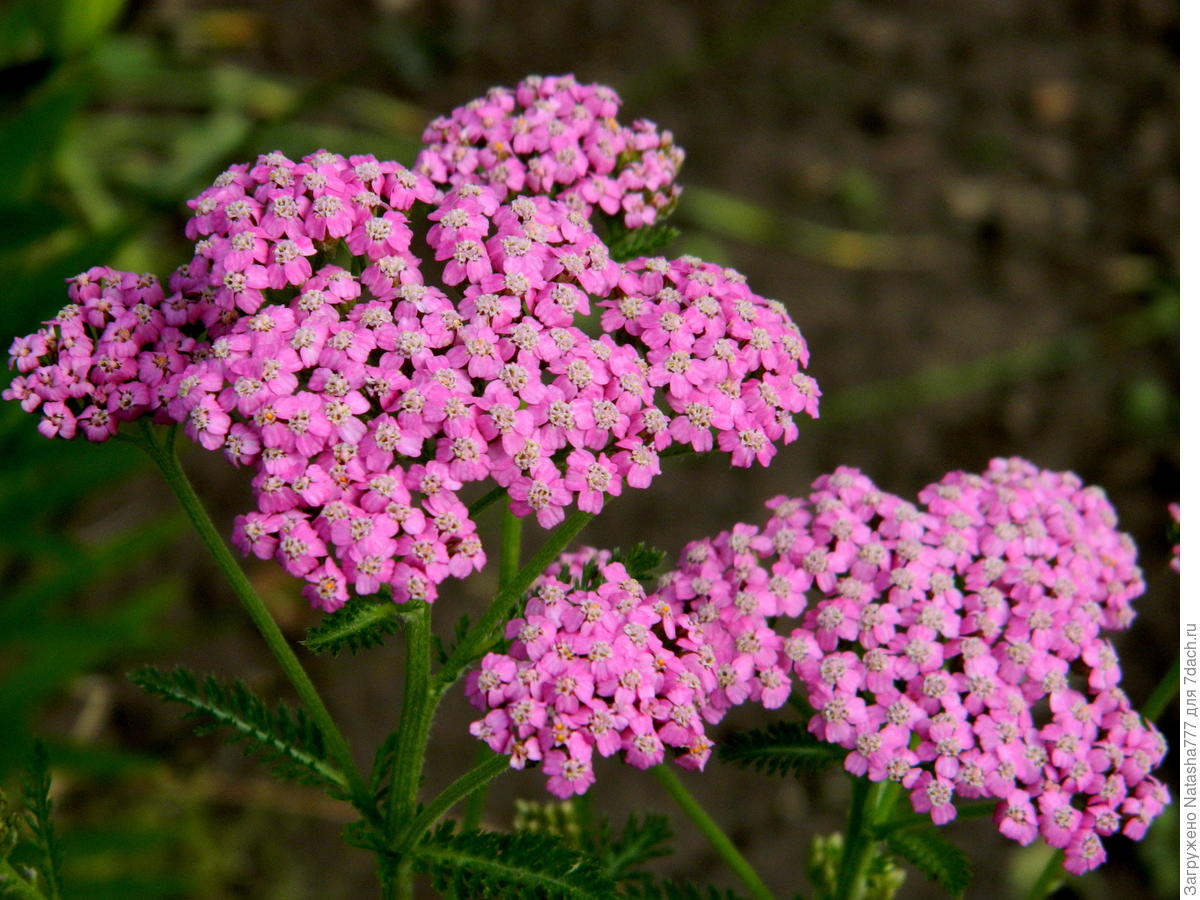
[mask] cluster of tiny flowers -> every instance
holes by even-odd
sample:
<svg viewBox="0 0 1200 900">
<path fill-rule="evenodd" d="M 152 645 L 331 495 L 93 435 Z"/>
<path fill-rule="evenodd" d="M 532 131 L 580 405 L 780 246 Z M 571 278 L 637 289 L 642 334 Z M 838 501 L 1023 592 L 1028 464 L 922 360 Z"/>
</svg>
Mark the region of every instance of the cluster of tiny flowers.
<svg viewBox="0 0 1200 900">
<path fill-rule="evenodd" d="M 663 389 L 668 407 L 676 414 L 670 421 L 659 417 L 649 424 L 659 450 L 673 442 L 704 452 L 713 449 L 715 431 L 717 447 L 730 455 L 734 466 L 767 465 L 774 454 L 776 442 L 790 443 L 798 434 L 792 415 L 802 412 L 816 418 L 819 391 L 815 380 L 800 370 L 808 365 L 808 346 L 782 303 L 762 298 L 749 289 L 742 274 L 688 256 L 670 262 L 661 258 L 636 259 L 625 265 L 615 293 L 600 302 L 602 329 L 636 345 L 646 355 L 648 383 Z"/>
<path fill-rule="evenodd" d="M 25 411 L 42 415 L 38 429 L 45 437 L 71 439 L 81 432 L 89 441 L 104 441 L 116 433 L 121 422 L 134 420 L 151 409 L 154 389 L 182 365 L 182 357 L 160 350 L 164 342 L 185 344 L 189 341 L 166 321 L 161 307 L 164 292 L 156 276 L 95 267 L 67 281 L 69 303 L 35 333 L 15 339 L 10 348 L 10 363 L 19 373 L 2 395 L 5 400 L 18 400 Z"/>
<path fill-rule="evenodd" d="M 591 550 L 562 557 L 558 566 L 534 583 L 522 617 L 510 621 L 505 635 L 513 641 L 507 654 L 489 653 L 467 679 L 467 697 L 487 715 L 470 726 L 471 733 L 499 753 L 509 755 L 514 769 L 540 759 L 549 791 L 562 798 L 584 793 L 595 780 L 592 763 L 594 753 L 606 757 L 623 752 L 625 761 L 642 769 L 662 763 L 669 746 L 681 751 L 676 761 L 685 768 L 702 769 L 711 752 L 712 743 L 705 735 L 699 710 L 704 696 L 703 673 L 672 645 L 670 611 L 648 598 L 641 584 L 629 576 L 626 568 L 603 553 Z M 580 583 L 587 562 L 597 567 L 593 576 Z"/>
<path fill-rule="evenodd" d="M 1003 834 L 1026 845 L 1037 837 L 1066 851 L 1065 868 L 1076 873 L 1096 867 L 1106 858 L 1101 839 L 1118 831 L 1139 839 L 1167 801 L 1166 789 L 1148 773 L 1161 762 L 1166 749 L 1161 735 L 1135 712 L 1120 688 L 1117 655 L 1102 631 L 1128 627 L 1133 615 L 1130 601 L 1145 590 L 1132 541 L 1115 529 L 1115 514 L 1101 490 L 1083 486 L 1076 476 L 1043 471 L 1022 460 L 995 460 L 982 476 L 954 473 L 919 494 L 923 508 L 882 492 L 857 470 L 841 469 L 818 480 L 808 499 L 775 498 L 765 528 L 746 525 L 685 547 L 679 567 L 652 598 L 673 609 L 684 639 L 719 684 L 700 712 L 713 722 L 727 706 L 750 699 L 771 707 L 781 705 L 795 676 L 813 710 L 810 729 L 819 739 L 847 748 L 846 770 L 874 781 L 892 780 L 909 790 L 913 807 L 940 825 L 955 817 L 954 797 L 997 800 L 996 821 Z M 768 625 L 779 615 L 801 620 L 786 636 Z"/>
<path fill-rule="evenodd" d="M 673 444 L 726 451 L 738 467 L 770 462 L 777 443 L 795 439 L 794 413 L 816 414 L 817 385 L 805 374 L 807 347 L 782 305 L 753 294 L 738 273 L 696 260 L 639 259 L 619 267 L 591 228 L 584 196 L 604 178 L 620 185 L 628 216 L 675 196 L 671 181 L 681 156 L 648 125 L 614 126 L 617 98 L 607 89 L 564 78 L 528 80 L 446 120 L 465 141 L 505 108 L 510 152 L 538 173 L 537 154 L 550 150 L 564 161 L 574 145 L 595 176 L 588 182 L 533 177 L 494 191 L 465 177 L 438 176 L 433 146 L 415 170 L 371 157 L 317 152 L 296 163 L 278 152 L 229 168 L 193 201 L 186 231 L 195 253 L 161 288 L 152 278 L 95 269 L 71 281 L 71 304 L 40 331 L 13 343 L 10 363 L 21 371 L 4 396 L 42 413 L 46 436 L 106 438 L 137 415 L 180 424 L 192 440 L 253 471 L 254 511 L 236 519 L 234 540 L 243 552 L 275 561 L 307 583 L 303 593 L 314 606 L 334 611 L 352 595 L 389 589 L 396 600 L 435 599 L 438 583 L 482 567 L 485 556 L 459 489 L 489 478 L 507 491 L 511 510 L 549 528 L 564 520 L 568 506 L 594 513 L 626 486 L 644 489 L 660 471 L 660 454 Z M 599 319 L 597 337 L 579 326 Z M 499 133 L 480 138 L 495 150 Z"/>
<path fill-rule="evenodd" d="M 640 120 L 625 128 L 615 119 L 621 101 L 614 90 L 604 85 L 582 85 L 568 75 L 555 77 L 530 76 L 513 89 L 499 87 L 429 124 L 424 134 L 425 147 L 417 158 L 416 169 L 440 185 L 480 184 L 490 186 L 501 200 L 520 194 L 538 194 L 557 197 L 589 217 L 597 207 L 609 216 L 623 215 L 627 228 L 652 224 L 661 211 L 674 205 L 680 189 L 674 182 L 684 156 L 667 131 L 658 132 L 652 122 Z"/>
<path fill-rule="evenodd" d="M 436 586 L 448 576 L 462 577 L 485 562 L 478 536 L 458 493 L 465 484 L 490 478 L 508 491 L 513 511 L 548 528 L 563 520 L 569 504 L 593 513 L 625 486 L 645 488 L 659 471 L 659 452 L 680 435 L 698 449 L 712 448 L 711 426 L 737 466 L 769 461 L 775 440 L 792 440 L 806 353 L 803 340 L 781 306 L 751 294 L 735 273 L 693 261 L 649 260 L 621 269 L 581 213 L 546 197 L 519 197 L 506 204 L 478 185 L 462 185 L 433 206 L 414 207 L 436 195 L 428 180 L 392 163 L 320 153 L 295 164 L 277 153 L 229 170 L 195 202 L 189 233 L 198 238 L 195 258 L 173 275 L 164 308 L 169 323 L 204 332 L 188 366 L 156 391 L 163 408 L 197 442 L 255 470 L 256 511 L 237 519 L 234 539 L 244 552 L 275 559 L 290 573 L 307 581 L 307 599 L 327 611 L 388 585 L 397 601 L 436 597 Z M 646 312 L 594 340 L 575 323 L 620 285 Z M 667 406 L 682 413 L 675 422 L 658 406 L 664 393 Z M 671 274 L 680 289 L 670 288 L 652 270 Z M 416 253 L 418 223 L 427 247 Z M 653 289 L 656 300 L 630 293 Z"/>
</svg>

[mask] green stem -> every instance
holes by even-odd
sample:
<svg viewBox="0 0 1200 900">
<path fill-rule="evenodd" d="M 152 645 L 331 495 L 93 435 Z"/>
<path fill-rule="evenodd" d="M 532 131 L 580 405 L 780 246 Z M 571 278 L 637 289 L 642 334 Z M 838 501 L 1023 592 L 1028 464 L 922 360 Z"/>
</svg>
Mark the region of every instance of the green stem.
<svg viewBox="0 0 1200 900">
<path fill-rule="evenodd" d="M 498 585 L 501 590 L 508 584 L 519 569 L 521 550 L 521 543 L 523 519 L 516 516 L 508 510 L 504 510 L 501 525 L 501 544 L 499 560 Z"/>
<path fill-rule="evenodd" d="M 874 845 L 871 823 L 872 814 L 877 806 L 875 796 L 878 792 L 875 786 L 865 778 L 855 777 L 852 781 L 852 797 L 835 892 L 835 900 L 853 900 L 860 894 L 865 869 Z"/>
<path fill-rule="evenodd" d="M 431 690 L 432 607 L 427 604 L 407 619 L 405 673 L 403 703 L 386 819 L 386 832 L 391 840 L 415 812 L 428 735 L 439 695 Z"/>
<path fill-rule="evenodd" d="M 516 604 L 532 582 L 554 561 L 581 530 L 594 518 L 593 514 L 576 510 L 552 532 L 547 541 L 534 555 L 500 590 L 492 603 L 455 649 L 439 674 L 439 683 L 445 686 L 454 683 L 465 669 L 486 652 L 498 638 L 503 624 L 511 617 Z"/>
<path fill-rule="evenodd" d="M 925 827 L 931 824 L 930 815 L 915 813 L 900 815 L 890 820 L 884 815 L 877 812 L 872 819 L 882 823 L 873 827 L 872 833 L 875 838 L 882 839 L 893 833 L 915 827 Z M 995 812 L 997 801 L 992 800 L 973 803 L 965 803 L 957 807 L 954 821 L 992 817 Z"/>
<path fill-rule="evenodd" d="M 504 487 L 497 486 L 487 492 L 469 505 L 468 510 L 469 515 L 473 520 L 476 515 L 506 495 L 506 491 Z"/>
<path fill-rule="evenodd" d="M 6 892 L 4 896 L 14 896 L 28 900 L 46 900 L 46 896 L 34 885 L 24 879 L 20 875 L 8 860 L 0 860 L 0 892 Z"/>
<path fill-rule="evenodd" d="M 288 642 L 220 535 L 178 461 L 174 448 L 175 426 L 167 430 L 165 439 L 159 440 L 152 425 L 142 418 L 140 438 L 131 439 L 150 456 L 184 509 L 204 544 L 231 585 L 236 595 L 295 690 L 302 704 L 320 731 L 329 750 L 350 783 L 351 803 L 370 821 L 377 821 L 378 817 L 373 796 L 355 764 L 348 744 Z"/>
<path fill-rule="evenodd" d="M 878 823 L 890 823 L 892 811 L 901 793 L 901 786 L 898 782 L 894 782 L 889 780 L 881 783 L 877 791 L 877 803 L 872 814 L 872 821 Z M 881 831 L 881 826 L 875 829 L 877 834 Z"/>
<path fill-rule="evenodd" d="M 1064 855 L 1064 850 L 1056 850 L 1048 860 L 1039 877 L 1030 891 L 1028 900 L 1044 900 L 1057 886 L 1065 878 L 1062 866 Z"/>
<path fill-rule="evenodd" d="M 480 789 L 470 794 L 464 814 L 462 827 L 465 832 L 479 828 L 485 807 L 488 792 L 487 785 L 483 785 Z M 486 744 L 481 744 L 478 750 L 476 766 L 483 765 L 496 755 Z"/>
<path fill-rule="evenodd" d="M 774 900 L 773 895 L 757 873 L 728 837 L 687 789 L 672 769 L 666 764 L 653 767 L 651 771 L 674 801 L 710 843 L 717 853 L 744 884 L 756 900 Z"/>
<path fill-rule="evenodd" d="M 506 509 L 502 512 L 501 535 L 501 545 L 499 558 L 498 589 L 503 589 L 518 571 L 520 565 L 521 545 L 523 520 Z M 486 802 L 488 791 L 488 783 L 484 783 L 471 793 L 464 815 L 463 824 L 464 831 L 478 828 Z M 488 746 L 481 745 L 476 766 L 487 765 L 495 754 Z"/>
<path fill-rule="evenodd" d="M 1144 705 L 1142 714 L 1149 722 L 1154 723 L 1160 718 L 1179 691 L 1180 675 L 1180 658 L 1177 656 L 1170 670 L 1166 673 Z"/>
<path fill-rule="evenodd" d="M 432 800 L 405 829 L 397 845 L 397 853 L 403 853 L 420 839 L 428 829 L 434 825 L 459 801 L 469 796 L 473 796 L 498 776 L 511 769 L 510 758 L 489 751 L 489 758 L 454 781 Z"/>
</svg>

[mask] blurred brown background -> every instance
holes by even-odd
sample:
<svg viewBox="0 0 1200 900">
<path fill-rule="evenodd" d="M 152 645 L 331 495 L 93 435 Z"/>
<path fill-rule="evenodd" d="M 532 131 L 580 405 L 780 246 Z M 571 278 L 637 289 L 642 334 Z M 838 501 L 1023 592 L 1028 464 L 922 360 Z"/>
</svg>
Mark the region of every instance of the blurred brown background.
<svg viewBox="0 0 1200 900">
<path fill-rule="evenodd" d="M 533 72 L 611 83 L 625 99 L 622 119 L 652 118 L 687 150 L 676 247 L 743 270 L 758 293 L 784 301 L 809 341 L 824 412 L 768 469 L 731 471 L 720 458 L 677 462 L 646 492 L 629 492 L 584 535 L 599 546 L 646 540 L 674 554 L 686 540 L 760 518 L 761 503 L 843 463 L 862 468 L 884 489 L 909 496 L 950 469 L 981 470 L 992 456 L 1020 455 L 1104 486 L 1142 550 L 1149 587 L 1133 629 L 1118 639 L 1128 694 L 1140 704 L 1169 667 L 1176 649 L 1178 580 L 1168 569 L 1168 503 L 1178 498 L 1178 8 L 1160 0 L 732 2 L 291 0 L 234 5 L 194 0 L 81 3 L 14 4 L 0 50 L 6 73 L 0 151 L 33 147 L 12 200 L 60 210 L 43 234 L 0 246 L 0 260 L 11 263 L 6 331 L 22 334 L 61 304 L 61 279 L 94 262 L 167 272 L 184 259 L 183 202 L 226 165 L 277 148 L 298 156 L 319 146 L 409 160 L 428 118 Z M 138 590 L 160 594 L 128 634 L 31 679 L 24 674 L 53 647 L 46 637 L 0 639 L 0 688 L 17 748 L 31 731 L 52 736 L 64 767 L 60 797 L 80 897 L 371 897 L 371 859 L 340 844 L 341 810 L 318 794 L 288 790 L 214 738 L 194 740 L 175 711 L 138 695 L 122 672 L 147 661 L 243 676 L 272 696 L 288 694 L 223 583 L 129 448 L 46 448 L 23 416 L 7 414 L 2 434 L 11 476 L 0 506 L 12 523 L 2 557 L 15 594 L 59 623 L 117 616 Z M 846 790 L 839 778 L 799 784 L 714 765 L 709 776 L 688 781 L 779 893 L 805 889 L 801 862 L 812 834 L 839 829 Z M 388 646 L 359 657 L 313 660 L 312 669 L 357 748 L 374 748 L 398 715 L 401 654 Z M 1065 887 L 1062 897 L 1174 896 L 1175 838 L 1169 813 L 1142 846 L 1111 839 L 1108 866 Z M 989 822 L 954 829 L 978 868 L 970 897 L 1022 897 L 1047 856 L 1000 839 Z M 613 816 L 670 805 L 649 776 L 607 764 L 594 791 L 597 809 Z M 474 759 L 465 699 L 446 702 L 428 778 L 441 787 Z M 248 505 L 243 482 L 219 460 L 194 451 L 186 460 L 224 523 Z M 249 566 L 290 636 L 316 621 L 273 565 Z M 676 821 L 680 851 L 663 870 L 735 885 L 682 818 Z M 492 822 L 507 823 L 513 796 L 545 798 L 533 772 L 501 780 L 487 807 Z M 481 576 L 437 606 L 443 626 L 486 595 L 491 583 Z M 108 560 L 103 577 L 65 577 L 79 551 Z M 27 124 L 47 96 L 69 108 L 40 132 Z M 100 23 L 79 39 L 62 24 L 82 8 Z M 940 896 L 914 872 L 901 897 Z M 1174 734 L 1174 705 L 1159 725 Z"/>
</svg>

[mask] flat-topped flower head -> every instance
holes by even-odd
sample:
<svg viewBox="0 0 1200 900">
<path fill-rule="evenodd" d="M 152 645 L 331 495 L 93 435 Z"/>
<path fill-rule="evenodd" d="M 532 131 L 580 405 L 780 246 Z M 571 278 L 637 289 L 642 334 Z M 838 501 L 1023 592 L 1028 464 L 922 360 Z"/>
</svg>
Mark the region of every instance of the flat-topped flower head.
<svg viewBox="0 0 1200 900">
<path fill-rule="evenodd" d="M 1021 459 L 997 460 L 981 475 L 954 472 L 920 492 L 921 507 L 881 491 L 857 470 L 844 468 L 818 479 L 807 498 L 770 500 L 771 517 L 763 527 L 745 525 L 688 546 L 652 600 L 672 610 L 685 636 L 679 639 L 716 677 L 700 709 L 713 722 L 730 706 L 750 700 L 777 707 L 785 680 L 794 678 L 814 711 L 808 727 L 820 739 L 846 748 L 845 769 L 875 781 L 896 780 L 910 791 L 913 808 L 941 825 L 955 816 L 954 797 L 996 799 L 996 821 L 1003 834 L 1026 844 L 1038 836 L 1065 851 L 1068 871 L 1084 872 L 1104 861 L 1102 838 L 1119 830 L 1137 838 L 1161 808 L 1166 789 L 1150 775 L 1167 750 L 1161 735 L 1136 713 L 1121 689 L 1117 654 L 1102 632 L 1127 628 L 1133 617 L 1131 601 L 1145 590 L 1131 539 L 1116 529 L 1116 515 L 1102 492 L 1069 473 L 1046 472 Z M 799 627 L 776 633 L 767 622 L 780 614 L 799 620 Z"/>
<path fill-rule="evenodd" d="M 713 745 L 704 734 L 702 678 L 663 631 L 661 612 L 651 603 L 641 585 L 604 551 L 586 550 L 564 556 L 531 586 L 521 617 L 509 622 L 505 635 L 513 642 L 507 653 L 490 653 L 467 679 L 467 696 L 487 716 L 471 725 L 471 732 L 497 752 L 511 756 L 514 769 L 542 759 L 549 791 L 563 798 L 585 791 L 595 781 L 591 764 L 593 752 L 605 757 L 617 754 L 639 769 L 662 763 L 671 747 L 680 752 L 676 762 L 687 768 L 703 768 Z"/>
<path fill-rule="evenodd" d="M 730 454 L 734 466 L 770 463 L 777 442 L 790 443 L 798 433 L 793 417 L 800 412 L 816 418 L 819 393 L 814 380 L 803 372 L 809 358 L 806 342 L 782 303 L 762 298 L 749 289 L 742 274 L 688 256 L 672 261 L 656 258 L 637 259 L 625 264 L 615 292 L 600 302 L 602 327 L 620 341 L 636 346 L 647 359 L 646 383 L 661 389 L 667 407 L 674 415 L 669 421 L 669 438 L 703 452 L 716 447 Z"/>
<path fill-rule="evenodd" d="M 590 217 L 596 208 L 609 216 L 622 218 L 629 229 L 652 224 L 661 213 L 675 204 L 681 189 L 674 182 L 685 155 L 669 133 L 642 119 L 624 127 L 615 120 L 621 102 L 615 91 L 605 85 L 582 85 L 570 75 L 552 77 L 530 76 L 513 89 L 498 87 L 427 125 L 423 137 L 425 146 L 417 158 L 416 170 L 440 186 L 452 188 L 465 184 L 485 185 L 501 201 L 521 194 L 554 196 Z"/>
<path fill-rule="evenodd" d="M 4 400 L 17 400 L 27 412 L 40 414 L 39 431 L 45 436 L 69 439 L 79 435 L 98 443 L 116 434 L 119 425 L 152 412 L 154 387 L 182 369 L 192 340 L 166 324 L 162 309 L 163 290 L 156 276 L 114 270 L 97 266 L 68 280 L 68 304 L 33 334 L 15 339 L 10 348 L 10 366 L 20 373 L 3 393 Z"/>
<path fill-rule="evenodd" d="M 389 588 L 396 599 L 435 598 L 438 584 L 482 566 L 484 555 L 466 508 L 442 509 L 466 484 L 492 479 L 508 491 L 512 510 L 552 528 L 572 505 L 593 513 L 625 487 L 645 488 L 660 471 L 659 453 L 677 439 L 705 449 L 717 442 L 740 465 L 769 460 L 776 442 L 795 437 L 790 416 L 816 402 L 810 380 L 799 372 L 808 351 L 782 306 L 750 293 L 739 274 L 693 260 L 639 260 L 621 269 L 581 212 L 545 195 L 509 197 L 466 181 L 441 196 L 428 179 L 395 163 L 319 152 L 295 163 L 277 152 L 231 169 L 191 203 L 197 255 L 173 276 L 163 315 L 193 341 L 189 366 L 156 384 L 152 399 L 197 442 L 253 469 L 257 511 L 237 520 L 237 541 L 245 551 L 271 557 L 310 585 L 305 593 L 316 606 L 334 610 L 350 595 Z M 609 294 L 666 274 L 669 286 L 644 299 L 646 321 L 631 329 L 604 326 L 598 338 L 581 327 L 593 309 L 607 310 Z M 316 537 L 283 540 L 299 523 Z"/>
</svg>

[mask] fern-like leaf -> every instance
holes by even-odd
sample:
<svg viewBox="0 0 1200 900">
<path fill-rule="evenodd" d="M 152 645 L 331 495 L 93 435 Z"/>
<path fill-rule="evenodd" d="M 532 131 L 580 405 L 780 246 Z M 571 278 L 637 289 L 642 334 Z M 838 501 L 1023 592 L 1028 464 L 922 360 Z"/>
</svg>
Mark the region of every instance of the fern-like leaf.
<svg viewBox="0 0 1200 900">
<path fill-rule="evenodd" d="M 734 734 L 719 747 L 718 756 L 720 760 L 772 775 L 786 776 L 819 771 L 831 763 L 843 759 L 846 753 L 845 749 L 817 740 L 801 724 L 793 722 L 776 722 L 765 728 Z"/>
<path fill-rule="evenodd" d="M 610 256 L 615 262 L 623 262 L 639 257 L 657 255 L 680 235 L 678 228 L 662 223 L 630 230 L 622 227 L 613 227 L 611 239 L 608 243 Z"/>
<path fill-rule="evenodd" d="M 25 822 L 32 836 L 32 842 L 40 857 L 40 870 L 45 883 L 45 893 L 49 900 L 58 900 L 62 895 L 62 855 L 52 817 L 51 784 L 48 753 L 44 743 L 38 739 L 34 744 L 22 787 L 25 804 Z"/>
<path fill-rule="evenodd" d="M 258 757 L 279 777 L 322 787 L 337 797 L 345 797 L 346 778 L 328 754 L 320 731 L 303 710 L 292 709 L 281 703 L 274 711 L 239 680 L 226 685 L 209 675 L 201 681 L 190 671 L 181 667 L 169 673 L 150 666 L 130 673 L 131 681 L 148 692 L 168 701 L 180 703 L 190 708 L 185 717 L 196 721 L 196 733 L 201 735 L 229 728 L 228 742 L 246 741 L 246 754 Z"/>
<path fill-rule="evenodd" d="M 490 900 L 569 900 L 607 900 L 617 895 L 614 882 L 593 858 L 571 849 L 559 838 L 548 834 L 527 832 L 514 834 L 476 831 L 454 834 L 452 824 L 448 823 L 429 835 L 413 849 L 414 869 L 430 875 L 437 890 L 458 897 L 486 897 Z"/>
<path fill-rule="evenodd" d="M 453 630 L 453 640 L 448 648 L 444 646 L 440 636 L 433 635 L 433 644 L 434 656 L 439 665 L 444 665 L 453 653 L 466 637 L 472 624 L 472 617 L 468 614 L 463 614 L 455 623 Z"/>
<path fill-rule="evenodd" d="M 646 874 L 638 868 L 653 859 L 671 854 L 671 850 L 666 844 L 673 836 L 666 815 L 651 814 L 641 817 L 631 813 L 619 836 L 611 837 L 608 821 L 601 822 L 592 852 L 602 863 L 608 875 L 618 881 L 650 877 Z"/>
<path fill-rule="evenodd" d="M 613 552 L 614 561 L 622 563 L 631 577 L 641 582 L 649 582 L 655 579 L 655 574 L 666 558 L 666 552 L 639 541 L 627 551 L 617 547 Z"/>
<path fill-rule="evenodd" d="M 387 781 L 393 770 L 394 760 L 399 741 L 399 735 L 398 731 L 393 731 L 385 738 L 376 751 L 373 762 L 370 780 L 370 787 L 378 796 L 386 791 Z"/>
<path fill-rule="evenodd" d="M 325 617 L 320 624 L 308 629 L 304 644 L 311 652 L 335 655 L 344 650 L 354 653 L 382 644 L 385 639 L 398 631 L 404 608 L 387 599 L 380 600 L 374 597 L 353 597 L 341 608 Z"/>
<path fill-rule="evenodd" d="M 932 828 L 899 831 L 887 837 L 887 846 L 892 853 L 910 863 L 932 881 L 938 884 L 955 896 L 961 896 L 970 882 L 971 870 L 969 861 L 964 852 Z"/>
</svg>

